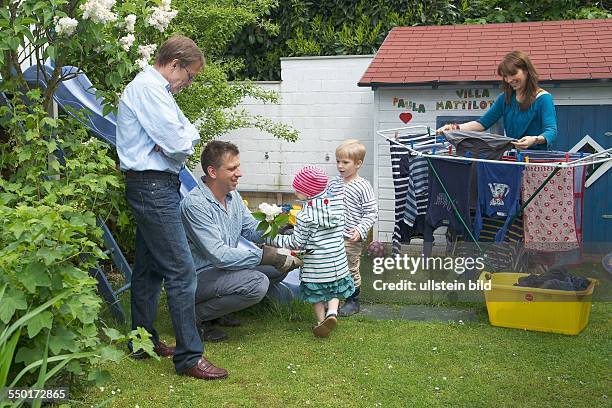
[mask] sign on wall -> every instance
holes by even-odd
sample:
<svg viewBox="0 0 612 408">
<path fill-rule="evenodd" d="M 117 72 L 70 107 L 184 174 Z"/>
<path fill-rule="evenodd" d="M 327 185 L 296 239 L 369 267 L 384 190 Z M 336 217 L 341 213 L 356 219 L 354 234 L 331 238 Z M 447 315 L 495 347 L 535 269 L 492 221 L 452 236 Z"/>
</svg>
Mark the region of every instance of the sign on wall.
<svg viewBox="0 0 612 408">
<path fill-rule="evenodd" d="M 391 100 L 392 106 L 398 110 L 397 118 L 406 125 L 418 115 L 422 115 L 432 111 L 456 110 L 485 111 L 491 107 L 494 102 L 494 98 L 492 98 L 490 89 L 484 88 L 464 88 L 456 90 L 450 97 L 439 100 L 430 99 L 422 100 L 411 100 L 397 96 L 393 96 Z"/>
</svg>

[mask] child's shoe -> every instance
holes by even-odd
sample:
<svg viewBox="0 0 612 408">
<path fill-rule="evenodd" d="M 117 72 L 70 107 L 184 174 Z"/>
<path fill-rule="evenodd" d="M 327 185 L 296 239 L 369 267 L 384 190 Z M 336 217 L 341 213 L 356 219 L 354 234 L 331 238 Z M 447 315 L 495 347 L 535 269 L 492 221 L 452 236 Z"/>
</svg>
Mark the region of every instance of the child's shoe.
<svg viewBox="0 0 612 408">
<path fill-rule="evenodd" d="M 334 330 L 337 325 L 337 319 L 335 314 L 329 314 L 323 321 L 317 325 L 312 328 L 313 332 L 316 337 L 326 338 Z"/>
<path fill-rule="evenodd" d="M 346 317 L 359 313 L 360 309 L 359 299 L 348 298 L 344 304 L 340 307 L 338 311 L 338 315 L 342 317 Z"/>
</svg>

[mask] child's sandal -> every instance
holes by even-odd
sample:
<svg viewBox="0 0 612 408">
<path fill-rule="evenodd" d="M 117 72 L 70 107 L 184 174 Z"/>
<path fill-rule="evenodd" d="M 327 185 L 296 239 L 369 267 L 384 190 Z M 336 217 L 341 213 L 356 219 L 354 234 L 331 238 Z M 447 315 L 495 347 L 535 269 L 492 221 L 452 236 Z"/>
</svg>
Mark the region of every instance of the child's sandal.
<svg viewBox="0 0 612 408">
<path fill-rule="evenodd" d="M 335 314 L 329 314 L 323 321 L 317 325 L 312 328 L 313 332 L 315 336 L 319 337 L 324 338 L 328 337 L 330 333 L 334 330 L 337 325 L 337 319 Z"/>
</svg>

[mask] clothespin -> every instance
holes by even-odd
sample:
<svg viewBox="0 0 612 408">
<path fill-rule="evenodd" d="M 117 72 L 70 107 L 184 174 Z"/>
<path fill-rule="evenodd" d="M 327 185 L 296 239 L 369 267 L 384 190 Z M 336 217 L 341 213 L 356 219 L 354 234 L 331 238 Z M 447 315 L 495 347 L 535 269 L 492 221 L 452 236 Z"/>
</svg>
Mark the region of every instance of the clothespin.
<svg viewBox="0 0 612 408">
<path fill-rule="evenodd" d="M 466 151 L 465 156 L 466 158 L 470 158 L 471 157 L 471 153 L 470 151 Z"/>
<path fill-rule="evenodd" d="M 581 160 L 584 156 L 584 152 L 580 151 L 579 153 L 579 157 Z"/>
<path fill-rule="evenodd" d="M 452 155 L 452 145 L 449 145 L 448 150 L 448 154 L 451 155 Z"/>
<path fill-rule="evenodd" d="M 565 162 L 569 162 L 569 158 L 570 158 L 569 152 L 566 152 L 565 155 Z"/>
<path fill-rule="evenodd" d="M 414 147 L 414 142 L 412 139 L 410 142 L 410 148 L 413 149 Z"/>
<path fill-rule="evenodd" d="M 530 157 L 526 156 L 525 156 L 524 160 L 525 158 L 525 163 L 529 163 L 529 158 Z"/>
<path fill-rule="evenodd" d="M 517 161 L 519 162 L 523 162 L 523 154 L 519 152 L 517 156 Z"/>
<path fill-rule="evenodd" d="M 435 144 L 432 148 L 432 153 L 430 154 L 435 155 L 436 153 L 436 147 Z"/>
</svg>

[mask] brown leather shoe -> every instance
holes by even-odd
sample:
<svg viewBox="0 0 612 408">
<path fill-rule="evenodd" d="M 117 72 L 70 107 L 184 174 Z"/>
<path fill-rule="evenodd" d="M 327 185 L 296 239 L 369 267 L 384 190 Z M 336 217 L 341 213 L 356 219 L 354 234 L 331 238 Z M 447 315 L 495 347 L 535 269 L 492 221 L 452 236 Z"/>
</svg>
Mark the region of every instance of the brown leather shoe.
<svg viewBox="0 0 612 408">
<path fill-rule="evenodd" d="M 228 373 L 225 369 L 217 367 L 202 357 L 198 361 L 195 365 L 188 369 L 183 372 L 183 375 L 194 377 L 196 378 L 208 380 L 223 379 L 227 377 Z"/>
<path fill-rule="evenodd" d="M 156 346 L 155 344 L 153 350 L 159 357 L 172 357 L 175 353 L 175 347 L 167 345 L 160 340 Z M 131 354 L 131 358 L 137 360 L 146 359 L 150 357 L 143 349 L 139 349 L 139 350 Z M 129 343 L 128 348 L 132 351 L 131 343 Z"/>
<path fill-rule="evenodd" d="M 153 349 L 156 354 L 161 357 L 170 357 L 174 355 L 175 353 L 175 347 L 173 346 L 169 346 L 164 343 L 160 340 L 157 345 L 155 345 Z"/>
</svg>

